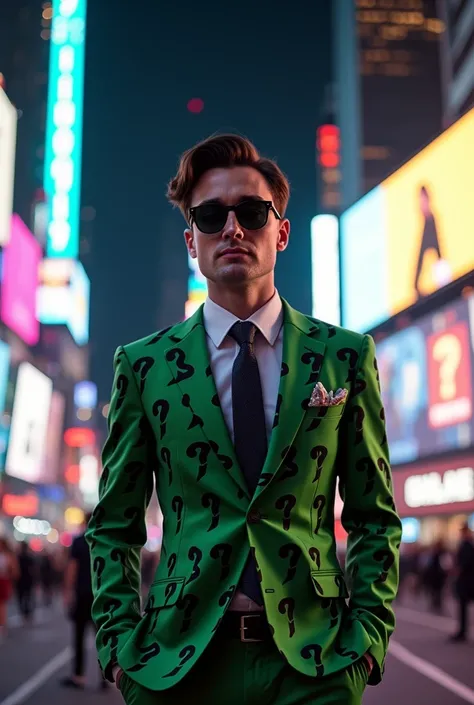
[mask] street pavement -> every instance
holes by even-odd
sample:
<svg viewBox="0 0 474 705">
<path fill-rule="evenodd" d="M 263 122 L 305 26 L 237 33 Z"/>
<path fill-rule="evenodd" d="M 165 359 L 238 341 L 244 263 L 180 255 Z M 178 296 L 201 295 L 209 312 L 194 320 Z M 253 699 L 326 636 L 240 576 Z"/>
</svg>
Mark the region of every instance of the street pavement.
<svg viewBox="0 0 474 705">
<path fill-rule="evenodd" d="M 472 642 L 463 644 L 450 644 L 447 637 L 455 631 L 456 624 L 451 614 L 452 606 L 447 609 L 448 616 L 437 616 L 430 613 L 423 603 L 415 603 L 411 600 L 397 606 L 397 627 L 387 660 L 385 678 L 380 686 L 368 688 L 364 697 L 364 705 L 436 705 L 461 705 L 474 702 L 474 614 L 471 615 Z M 111 686 L 105 693 L 99 690 L 100 678 L 94 646 L 93 633 L 89 633 L 87 687 L 84 692 L 65 690 L 59 684 L 60 679 L 69 674 L 71 656 L 70 643 L 70 627 L 59 605 L 50 610 L 42 609 L 33 625 L 24 627 L 14 613 L 10 617 L 11 630 L 7 638 L 0 646 L 0 705 L 103 705 L 120 705 L 122 701 L 119 693 Z"/>
</svg>

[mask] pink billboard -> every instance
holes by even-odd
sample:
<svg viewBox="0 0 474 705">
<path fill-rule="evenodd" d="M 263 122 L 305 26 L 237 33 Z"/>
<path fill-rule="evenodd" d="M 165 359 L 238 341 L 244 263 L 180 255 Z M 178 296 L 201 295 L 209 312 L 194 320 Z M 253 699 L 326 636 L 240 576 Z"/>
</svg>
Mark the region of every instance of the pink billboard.
<svg viewBox="0 0 474 705">
<path fill-rule="evenodd" d="M 28 345 L 35 345 L 39 339 L 40 327 L 36 314 L 36 300 L 38 284 L 38 268 L 43 254 L 40 245 L 18 215 L 14 214 L 11 221 L 11 235 L 10 240 L 3 252 L 3 272 L 0 307 L 0 314 L 2 321 Z"/>
</svg>

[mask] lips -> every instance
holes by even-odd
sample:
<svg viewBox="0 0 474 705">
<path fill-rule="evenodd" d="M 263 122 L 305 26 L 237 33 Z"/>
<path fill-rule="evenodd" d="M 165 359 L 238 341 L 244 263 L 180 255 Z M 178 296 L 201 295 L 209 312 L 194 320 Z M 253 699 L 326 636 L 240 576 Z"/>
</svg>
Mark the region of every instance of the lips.
<svg viewBox="0 0 474 705">
<path fill-rule="evenodd" d="M 249 255 L 248 251 L 242 248 L 236 247 L 232 248 L 228 248 L 224 250 L 220 253 L 220 257 L 228 255 Z"/>
</svg>

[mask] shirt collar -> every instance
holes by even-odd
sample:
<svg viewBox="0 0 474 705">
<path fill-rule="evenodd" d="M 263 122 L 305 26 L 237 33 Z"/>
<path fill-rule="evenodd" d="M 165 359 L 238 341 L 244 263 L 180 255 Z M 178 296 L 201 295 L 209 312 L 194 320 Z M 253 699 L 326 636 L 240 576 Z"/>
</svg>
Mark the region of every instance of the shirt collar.
<svg viewBox="0 0 474 705">
<path fill-rule="evenodd" d="M 282 327 L 283 319 L 283 311 L 281 299 L 276 289 L 274 294 L 268 302 L 248 318 L 260 331 L 270 345 L 274 345 Z M 208 298 L 204 302 L 203 313 L 204 325 L 207 333 L 216 347 L 219 348 L 235 322 L 239 321 L 240 319 Z"/>
</svg>

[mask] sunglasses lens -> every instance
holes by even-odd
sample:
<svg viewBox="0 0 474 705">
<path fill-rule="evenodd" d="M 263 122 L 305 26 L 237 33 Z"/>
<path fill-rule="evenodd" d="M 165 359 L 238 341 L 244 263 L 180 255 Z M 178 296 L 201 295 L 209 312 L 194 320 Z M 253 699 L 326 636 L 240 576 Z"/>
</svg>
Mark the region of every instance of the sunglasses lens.
<svg viewBox="0 0 474 705">
<path fill-rule="evenodd" d="M 261 228 L 266 224 L 268 217 L 268 209 L 266 203 L 258 201 L 247 201 L 238 205 L 235 210 L 237 218 L 242 227 L 249 230 L 256 230 Z"/>
<path fill-rule="evenodd" d="M 211 234 L 219 232 L 225 225 L 227 218 L 227 210 L 223 207 L 217 204 L 205 204 L 196 208 L 194 214 L 194 218 L 196 225 L 200 231 L 206 234 Z"/>
</svg>

